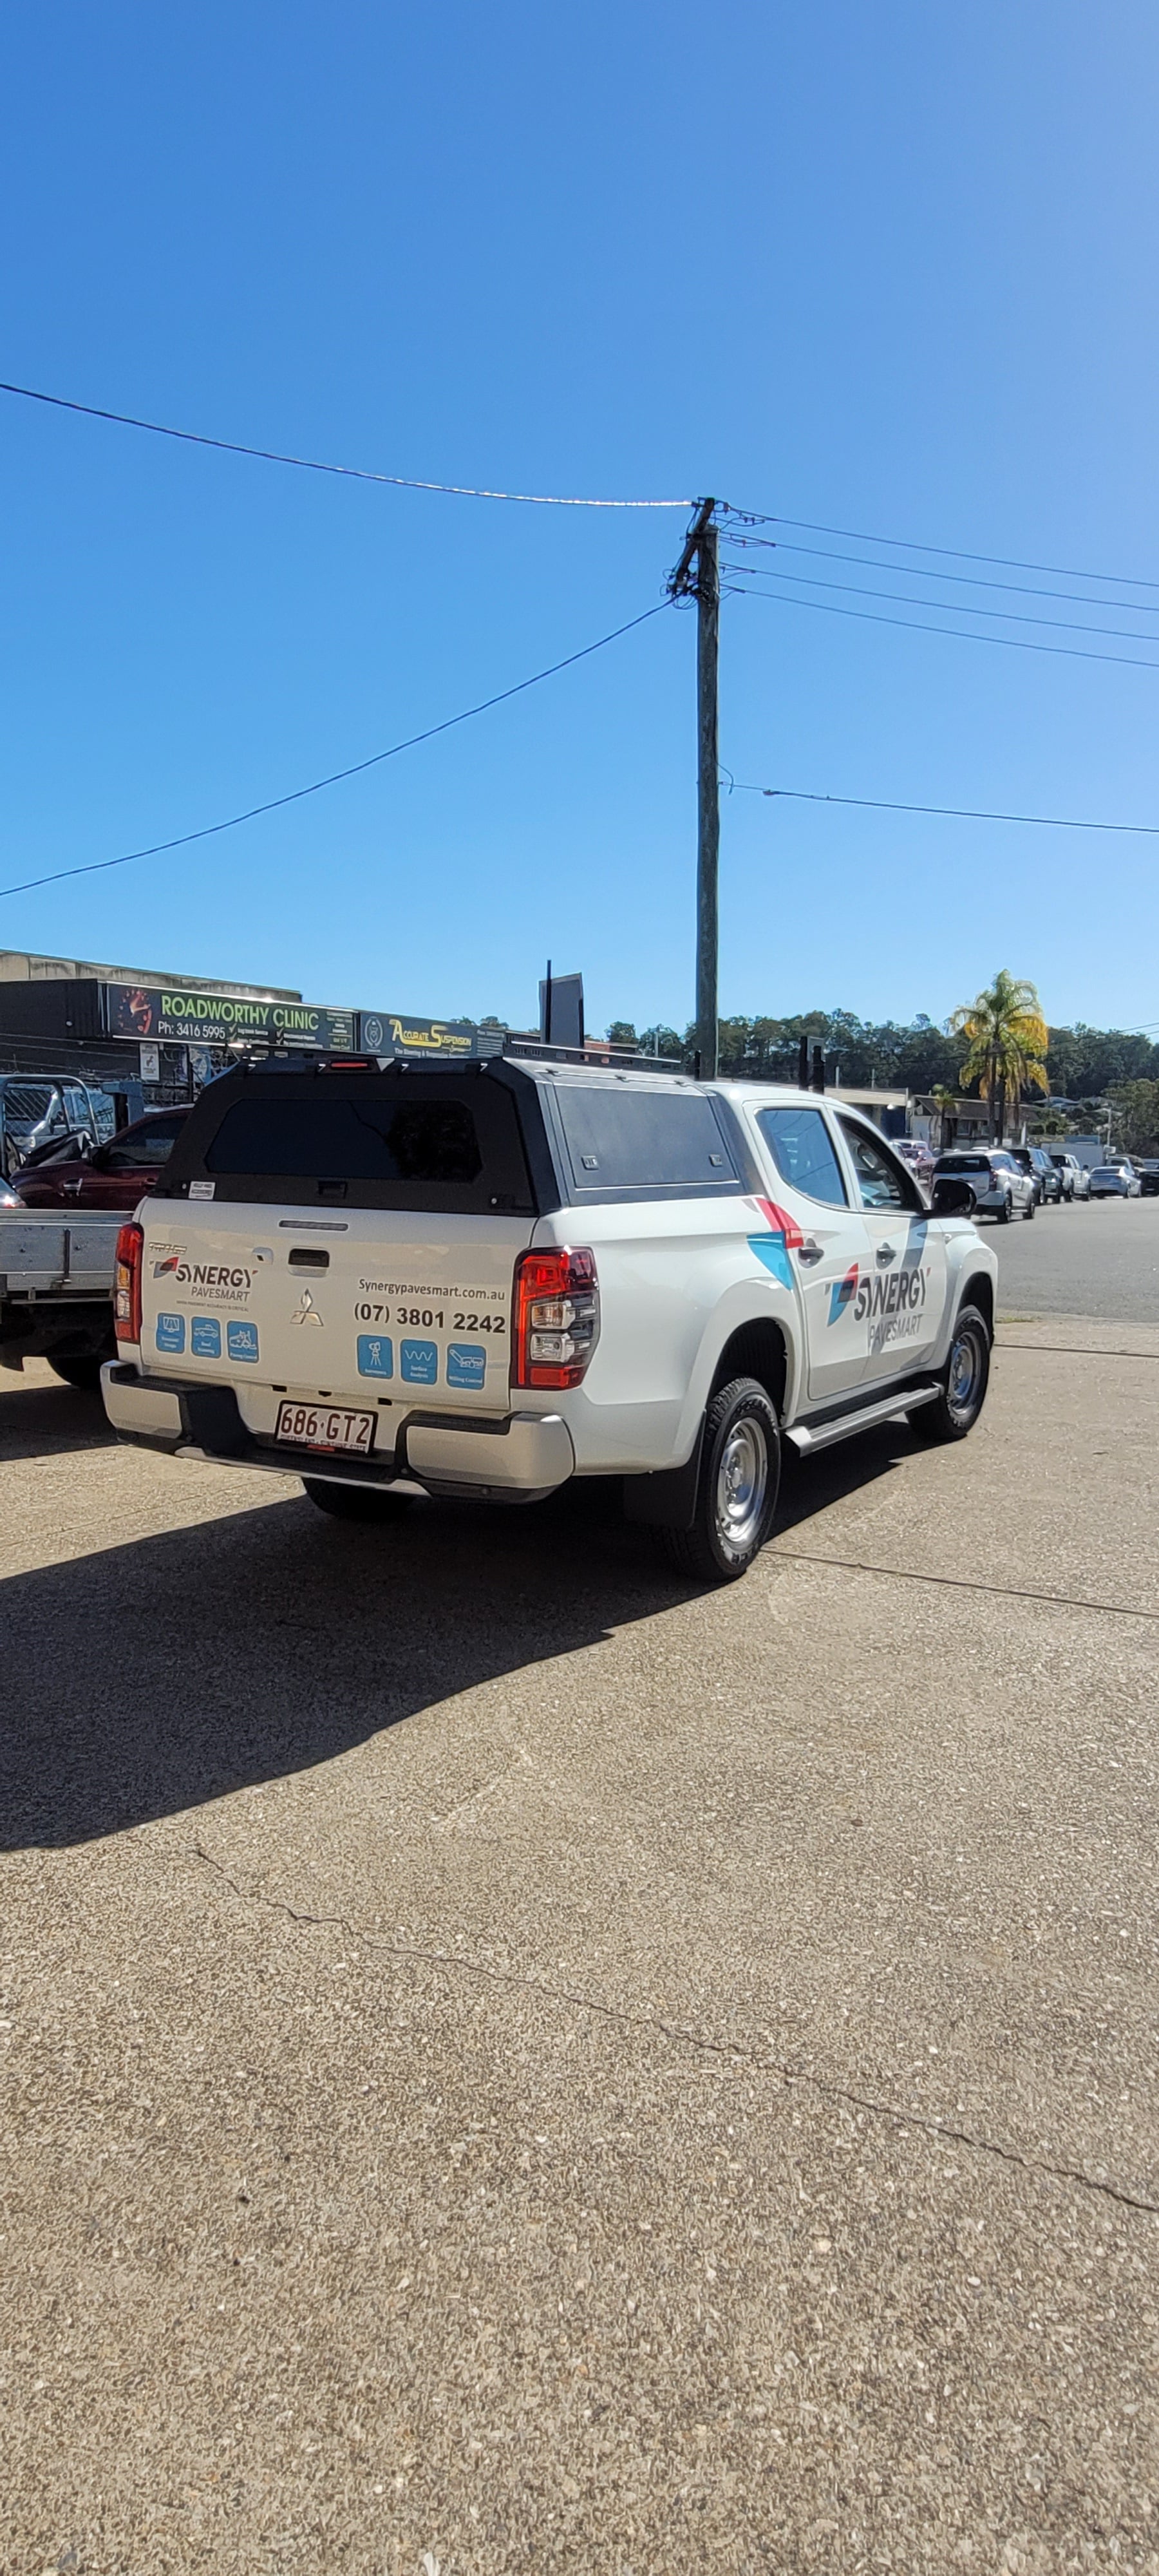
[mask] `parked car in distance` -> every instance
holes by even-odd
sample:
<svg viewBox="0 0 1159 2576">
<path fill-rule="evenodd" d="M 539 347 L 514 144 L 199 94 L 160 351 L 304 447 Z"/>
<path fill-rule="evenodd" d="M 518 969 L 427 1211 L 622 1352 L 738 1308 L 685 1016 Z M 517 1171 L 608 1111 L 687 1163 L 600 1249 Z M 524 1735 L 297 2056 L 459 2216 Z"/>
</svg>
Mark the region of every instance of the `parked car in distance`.
<svg viewBox="0 0 1159 2576">
<path fill-rule="evenodd" d="M 94 1148 L 112 1128 L 113 1105 L 82 1083 L 46 1074 L 0 1074 L 0 1170 L 9 1180 L 35 1150 L 45 1145 L 69 1146 L 85 1137 Z"/>
<path fill-rule="evenodd" d="M 1132 1166 L 1124 1161 L 1099 1167 L 1092 1172 L 1090 1182 L 1090 1197 L 1097 1198 L 1111 1196 L 1132 1197 L 1141 1195 L 1141 1184 Z"/>
<path fill-rule="evenodd" d="M 1051 1153 L 1050 1158 L 1059 1173 L 1063 1199 L 1072 1200 L 1089 1197 L 1090 1173 L 1071 1153 Z"/>
<path fill-rule="evenodd" d="M 993 1214 L 1000 1223 L 1008 1223 L 1016 1212 L 1027 1218 L 1033 1218 L 1038 1201 L 1037 1180 L 1020 1167 L 1008 1148 L 951 1148 L 939 1155 L 934 1166 L 933 1183 L 948 1178 L 964 1181 L 972 1191 L 975 1212 Z"/>
<path fill-rule="evenodd" d="M 1141 1160 L 1137 1166 L 1141 1195 L 1159 1195 L 1159 1160 Z"/>
<path fill-rule="evenodd" d="M 929 1145 L 921 1138 L 900 1138 L 893 1141 L 894 1149 L 912 1171 L 924 1189 L 928 1189 L 932 1180 L 935 1158 Z"/>
<path fill-rule="evenodd" d="M 1038 1206 L 1052 1201 L 1061 1203 L 1063 1193 L 1061 1179 L 1050 1155 L 1043 1148 L 1031 1146 L 1011 1146 L 1005 1149 L 1020 1168 L 1030 1176 L 1036 1187 Z"/>
<path fill-rule="evenodd" d="M 65 1141 L 59 1152 L 50 1152 L 16 1174 L 14 1186 L 19 1203 L 27 1207 L 76 1207 L 131 1213 L 156 1180 L 190 1111 L 186 1105 L 152 1112 L 128 1126 L 107 1143 L 93 1147 L 86 1142 L 80 1148 Z"/>
</svg>

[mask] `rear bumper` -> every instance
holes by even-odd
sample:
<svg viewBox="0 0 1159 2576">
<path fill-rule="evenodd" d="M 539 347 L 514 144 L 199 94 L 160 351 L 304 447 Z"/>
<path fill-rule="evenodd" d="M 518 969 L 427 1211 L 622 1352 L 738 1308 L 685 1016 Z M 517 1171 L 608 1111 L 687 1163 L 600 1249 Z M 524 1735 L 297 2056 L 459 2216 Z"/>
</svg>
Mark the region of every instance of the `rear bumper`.
<svg viewBox="0 0 1159 2576">
<path fill-rule="evenodd" d="M 500 1501 L 531 1501 L 545 1498 L 573 1475 L 576 1459 L 570 1435 L 560 1415 L 516 1414 L 491 1419 L 415 1412 L 398 1422 L 393 1450 L 364 1459 L 312 1452 L 276 1443 L 256 1434 L 244 1423 L 233 1388 L 150 1377 L 129 1363 L 113 1361 L 101 1372 L 106 1415 L 122 1440 L 172 1454 L 313 1479 L 384 1488 L 401 1482 L 436 1495 L 455 1495 Z"/>
</svg>

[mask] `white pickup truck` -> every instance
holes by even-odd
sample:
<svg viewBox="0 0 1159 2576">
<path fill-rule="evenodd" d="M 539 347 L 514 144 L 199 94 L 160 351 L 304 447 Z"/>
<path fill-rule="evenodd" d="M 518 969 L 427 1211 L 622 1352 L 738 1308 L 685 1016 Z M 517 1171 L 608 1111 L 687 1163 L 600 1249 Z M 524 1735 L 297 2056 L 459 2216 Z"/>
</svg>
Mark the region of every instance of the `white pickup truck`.
<svg viewBox="0 0 1159 2576">
<path fill-rule="evenodd" d="M 770 1531 L 776 1506 L 782 1440 L 807 1454 L 899 1413 L 932 1440 L 964 1437 L 986 1398 L 997 1263 L 965 1213 L 969 1192 L 949 1181 L 928 1207 L 913 1177 L 870 1123 L 812 1092 L 508 1055 L 444 1070 L 370 1059 L 240 1067 L 203 1093 L 155 1189 L 120 1235 L 115 1305 L 119 1357 L 102 1372 L 106 1411 L 123 1439 L 195 1459 L 300 1474 L 314 1503 L 345 1518 L 381 1517 L 418 1493 L 533 1502 L 575 1477 L 621 1477 L 628 1515 L 655 1524 L 683 1568 L 713 1582 L 742 1575 Z"/>
</svg>

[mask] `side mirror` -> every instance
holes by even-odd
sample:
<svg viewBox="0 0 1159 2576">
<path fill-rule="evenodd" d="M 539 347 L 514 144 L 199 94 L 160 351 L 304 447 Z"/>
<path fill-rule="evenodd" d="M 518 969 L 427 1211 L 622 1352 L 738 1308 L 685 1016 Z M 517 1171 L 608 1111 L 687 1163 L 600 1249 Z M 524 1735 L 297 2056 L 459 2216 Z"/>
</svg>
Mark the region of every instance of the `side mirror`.
<svg viewBox="0 0 1159 2576">
<path fill-rule="evenodd" d="M 973 1211 L 975 1204 L 974 1193 L 966 1181 L 946 1176 L 935 1180 L 932 1197 L 932 1212 L 936 1215 L 968 1215 Z"/>
</svg>

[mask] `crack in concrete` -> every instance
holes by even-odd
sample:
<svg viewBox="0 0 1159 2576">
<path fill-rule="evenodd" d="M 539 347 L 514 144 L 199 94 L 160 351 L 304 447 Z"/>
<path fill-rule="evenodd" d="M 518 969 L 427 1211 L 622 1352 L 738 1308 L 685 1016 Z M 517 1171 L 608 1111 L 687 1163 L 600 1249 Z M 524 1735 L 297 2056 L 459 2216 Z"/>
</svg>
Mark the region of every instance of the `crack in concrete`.
<svg viewBox="0 0 1159 2576">
<path fill-rule="evenodd" d="M 779 1558 L 842 1570 L 862 1571 L 889 1579 L 941 1586 L 1106 1614 L 1155 1622 L 1159 1620 L 1159 1609 L 1139 1608 L 1023 1587 L 1002 1585 L 972 1578 L 957 1578 L 934 1572 L 888 1567 L 859 1560 L 850 1560 L 786 1548 L 775 1541 L 765 1550 L 765 1559 Z"/>
<path fill-rule="evenodd" d="M 1002 1351 L 1018 1350 L 1023 1352 L 1053 1354 L 1100 1359 L 1111 1357 L 1153 1363 L 1159 1360 L 1159 1351 L 1145 1352 L 1128 1350 L 1117 1347 L 1107 1349 L 1090 1346 L 1078 1346 L 1041 1343 L 1035 1344 L 1008 1340 L 1000 1333 L 995 1336 L 995 1349 Z"/>
<path fill-rule="evenodd" d="M 1065 2182 L 1143 2214 L 1159 2215 L 1159 2202 L 1071 2165 L 1034 2155 L 929 2114 L 908 2110 L 776 2059 L 746 2043 L 715 2038 L 655 2015 L 633 2011 L 520 1971 L 502 1969 L 472 1957 L 427 1949 L 421 1945 L 382 1938 L 367 1932 L 348 1916 L 315 1914 L 295 1907 L 288 1899 L 242 1887 L 204 1845 L 194 1841 L 193 1853 L 219 1876 L 241 1903 L 261 1905 L 284 1914 L 297 1926 L 339 1928 L 352 1939 L 404 1961 L 414 1960 L 446 1971 L 525 1991 L 591 2013 L 601 2019 L 772 2075 L 788 2087 L 802 2087 L 828 2100 L 886 2121 L 902 2130 L 912 2129 L 1024 2170 Z"/>
</svg>

